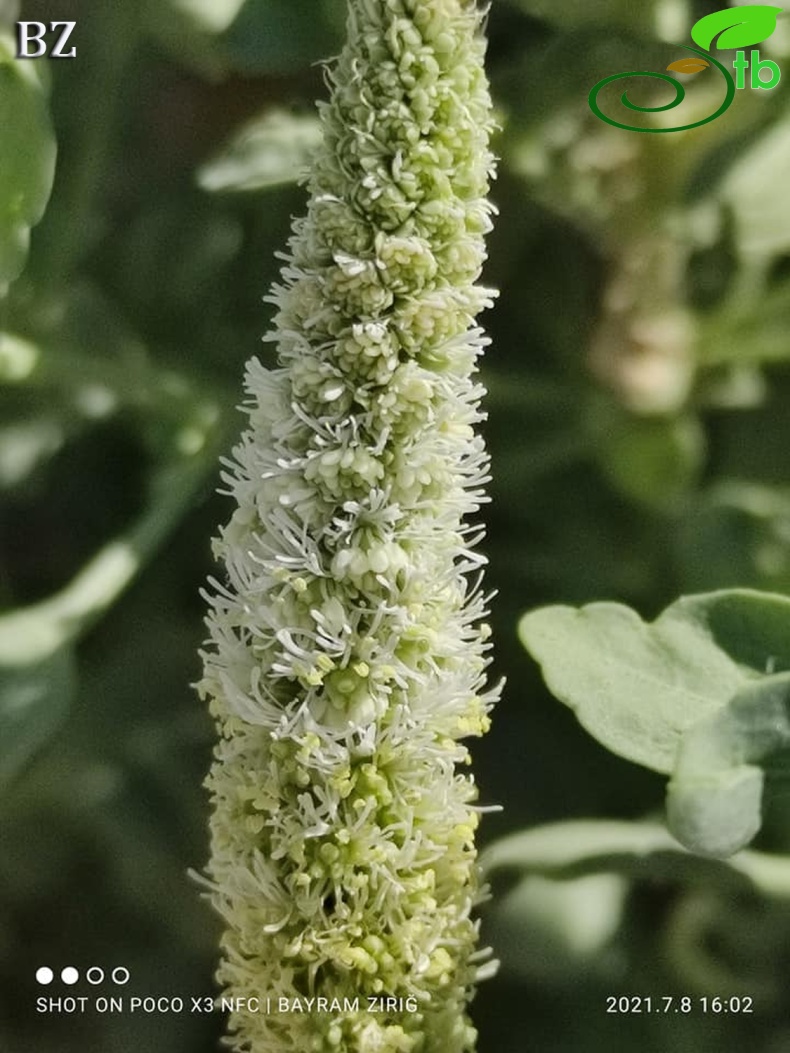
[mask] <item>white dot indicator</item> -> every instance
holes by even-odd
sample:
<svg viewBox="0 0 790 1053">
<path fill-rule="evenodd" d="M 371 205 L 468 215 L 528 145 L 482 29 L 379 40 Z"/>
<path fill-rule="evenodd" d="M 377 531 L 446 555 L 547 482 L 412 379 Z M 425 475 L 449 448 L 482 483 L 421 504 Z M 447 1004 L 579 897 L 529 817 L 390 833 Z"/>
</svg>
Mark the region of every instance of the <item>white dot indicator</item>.
<svg viewBox="0 0 790 1053">
<path fill-rule="evenodd" d="M 61 973 L 62 982 L 68 985 L 74 985 L 79 979 L 79 973 L 77 969 L 73 967 L 65 967 Z"/>
<path fill-rule="evenodd" d="M 54 978 L 54 974 L 52 969 L 48 967 L 40 967 L 36 973 L 36 979 L 39 984 L 46 985 L 50 984 Z"/>
</svg>

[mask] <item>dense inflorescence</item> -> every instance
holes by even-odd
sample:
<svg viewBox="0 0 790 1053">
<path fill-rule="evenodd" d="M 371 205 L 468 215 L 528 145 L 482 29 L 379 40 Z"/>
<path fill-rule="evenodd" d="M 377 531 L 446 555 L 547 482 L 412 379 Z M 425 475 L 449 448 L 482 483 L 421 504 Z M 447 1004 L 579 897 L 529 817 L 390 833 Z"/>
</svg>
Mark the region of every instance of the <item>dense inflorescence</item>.
<svg viewBox="0 0 790 1053">
<path fill-rule="evenodd" d="M 325 143 L 312 164 L 307 215 L 295 223 L 281 282 L 273 291 L 278 369 L 268 370 L 253 358 L 247 373 L 249 423 L 225 478 L 238 506 L 215 547 L 228 572 L 226 585 L 213 583 L 203 688 L 221 734 L 208 784 L 213 801 L 210 877 L 213 900 L 226 921 L 218 979 L 229 998 L 261 998 L 261 1012 L 231 1012 L 232 1044 L 255 1053 L 458 1053 L 474 1048 L 475 1033 L 465 1011 L 475 983 L 490 969 L 471 913 L 480 893 L 474 844 L 476 791 L 463 738 L 484 733 L 496 691 L 485 688 L 488 646 L 477 527 L 467 521 L 483 500 L 489 462 L 476 431 L 482 389 L 473 377 L 486 340 L 474 319 L 493 294 L 478 284 L 492 208 L 486 197 L 493 164 L 488 142 L 492 124 L 480 13 L 469 0 L 349 0 L 348 42 L 330 72 L 331 98 L 321 109 Z"/>
</svg>

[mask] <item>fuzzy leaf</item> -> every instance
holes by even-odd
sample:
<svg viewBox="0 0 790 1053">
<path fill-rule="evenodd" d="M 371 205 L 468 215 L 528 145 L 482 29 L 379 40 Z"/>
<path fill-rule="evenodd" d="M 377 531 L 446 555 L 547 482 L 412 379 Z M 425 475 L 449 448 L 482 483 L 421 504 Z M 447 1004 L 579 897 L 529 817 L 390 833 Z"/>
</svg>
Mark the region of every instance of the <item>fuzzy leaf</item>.
<svg viewBox="0 0 790 1053">
<path fill-rule="evenodd" d="M 613 603 L 595 603 L 580 609 L 557 605 L 532 612 L 522 618 L 519 629 L 521 640 L 542 667 L 546 682 L 556 697 L 571 707 L 584 727 L 605 746 L 621 756 L 663 773 L 672 772 L 681 737 L 691 726 L 715 713 L 751 680 L 790 669 L 790 598 L 748 590 L 727 590 L 683 598 L 667 608 L 653 624 L 644 623 L 632 609 Z"/>
<path fill-rule="evenodd" d="M 785 673 L 749 682 L 723 707 L 691 728 L 683 736 L 667 796 L 667 820 L 671 832 L 692 851 L 715 857 L 728 857 L 749 843 L 760 829 L 762 799 L 765 776 L 764 764 L 780 752 L 790 750 L 790 674 Z"/>
<path fill-rule="evenodd" d="M 714 12 L 698 20 L 691 29 L 691 37 L 698 46 L 710 51 L 714 38 L 718 37 L 716 46 L 718 50 L 744 48 L 755 45 L 769 38 L 776 29 L 777 14 L 782 12 L 782 8 L 769 5 L 745 5 L 734 8 Z"/>
</svg>

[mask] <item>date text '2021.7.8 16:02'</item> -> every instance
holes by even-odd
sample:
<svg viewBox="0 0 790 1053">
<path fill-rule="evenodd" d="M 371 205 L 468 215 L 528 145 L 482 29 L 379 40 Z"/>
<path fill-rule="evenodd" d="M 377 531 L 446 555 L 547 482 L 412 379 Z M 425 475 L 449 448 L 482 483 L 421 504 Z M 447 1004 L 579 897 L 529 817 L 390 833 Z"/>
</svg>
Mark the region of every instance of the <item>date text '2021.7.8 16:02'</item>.
<svg viewBox="0 0 790 1053">
<path fill-rule="evenodd" d="M 679 1013 L 684 1014 L 697 1013 L 718 1015 L 723 1014 L 750 1014 L 754 1012 L 754 999 L 750 996 L 687 996 L 611 995 L 606 997 L 606 1013 L 629 1015 L 640 1014 L 666 1014 Z"/>
</svg>

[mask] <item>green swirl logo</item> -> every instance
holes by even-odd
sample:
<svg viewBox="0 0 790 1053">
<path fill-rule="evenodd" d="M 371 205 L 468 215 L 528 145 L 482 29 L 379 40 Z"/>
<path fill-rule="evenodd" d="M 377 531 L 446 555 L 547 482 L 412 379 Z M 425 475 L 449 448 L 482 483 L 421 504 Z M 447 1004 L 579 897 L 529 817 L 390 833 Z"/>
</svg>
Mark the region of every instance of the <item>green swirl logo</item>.
<svg viewBox="0 0 790 1053">
<path fill-rule="evenodd" d="M 759 90 L 769 90 L 777 85 L 782 72 L 774 61 L 761 59 L 758 50 L 752 50 L 748 60 L 743 50 L 737 50 L 733 65 L 735 78 L 724 65 L 709 52 L 715 38 L 717 49 L 742 49 L 762 42 L 773 34 L 781 8 L 765 5 L 746 5 L 736 8 L 714 12 L 697 21 L 691 31 L 692 40 L 698 47 L 679 45 L 696 57 L 679 59 L 669 65 L 666 70 L 686 75 L 694 75 L 713 65 L 724 78 L 726 88 L 724 100 L 712 114 L 692 122 L 670 127 L 644 127 L 617 120 L 604 113 L 598 103 L 599 92 L 612 82 L 636 77 L 645 77 L 660 80 L 672 86 L 676 97 L 663 105 L 645 106 L 632 102 L 625 90 L 620 97 L 621 103 L 629 110 L 641 113 L 658 113 L 672 110 L 682 104 L 686 94 L 684 84 L 666 72 L 634 71 L 615 74 L 601 80 L 591 89 L 588 99 L 591 110 L 599 119 L 612 126 L 623 130 L 657 134 L 689 130 L 711 122 L 721 116 L 734 101 L 736 90 L 746 86 L 745 69 L 751 68 L 751 88 Z M 769 72 L 769 81 L 765 80 L 762 72 Z M 698 48 L 709 49 L 707 53 Z"/>
</svg>

